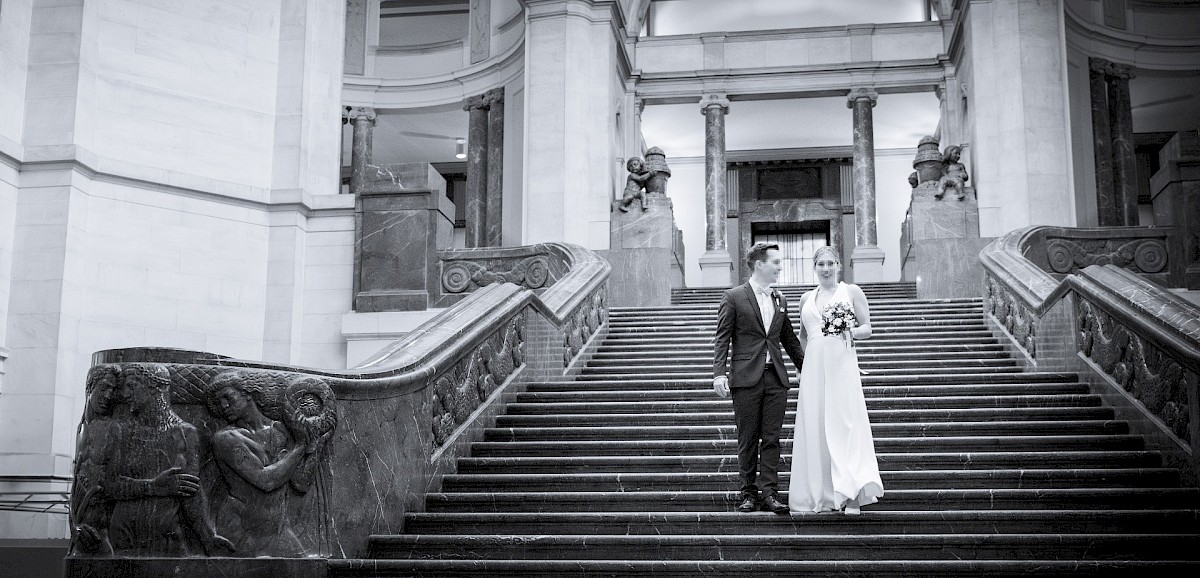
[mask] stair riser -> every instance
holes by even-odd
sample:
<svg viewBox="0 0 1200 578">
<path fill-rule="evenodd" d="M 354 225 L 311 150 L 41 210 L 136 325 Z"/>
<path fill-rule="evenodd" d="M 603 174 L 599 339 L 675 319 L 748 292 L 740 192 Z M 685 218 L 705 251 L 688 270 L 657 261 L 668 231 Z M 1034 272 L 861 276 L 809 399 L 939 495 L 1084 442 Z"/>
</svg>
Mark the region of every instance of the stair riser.
<svg viewBox="0 0 1200 578">
<path fill-rule="evenodd" d="M 916 386 L 867 386 L 863 388 L 864 397 L 925 397 L 979 395 L 1029 395 L 1086 394 L 1089 390 L 1085 384 L 1055 383 L 1040 384 L 984 384 Z M 557 399 L 564 401 L 579 399 L 591 399 L 597 395 L 615 395 L 626 394 L 633 398 L 674 395 L 676 399 L 694 399 L 702 394 L 717 394 L 710 388 L 697 388 L 688 383 L 659 385 L 649 389 L 631 389 L 624 384 L 603 382 L 573 382 L 567 383 L 530 384 L 527 397 L 515 400 L 533 399 L 547 401 Z"/>
<path fill-rule="evenodd" d="M 682 535 L 701 534 L 746 535 L 866 535 L 984 533 L 1010 534 L 1125 533 L 1150 533 L 1183 532 L 1200 525 L 1196 512 L 1125 512 L 1100 510 L 1083 512 L 1041 512 L 1033 511 L 941 513 L 923 517 L 923 511 L 902 516 L 891 512 L 856 518 L 831 513 L 815 516 L 777 516 L 765 513 L 749 514 L 728 513 L 678 514 L 617 513 L 598 516 L 571 514 L 556 516 L 477 514 L 411 514 L 406 517 L 405 529 L 415 534 L 483 535 L 494 534 L 572 535 L 584 533 L 598 535 Z"/>
<path fill-rule="evenodd" d="M 736 473 L 720 474 L 698 474 L 688 477 L 662 475 L 656 478 L 648 474 L 581 475 L 575 479 L 569 476 L 469 476 L 463 475 L 447 476 L 443 481 L 442 491 L 447 493 L 464 492 L 532 492 L 705 491 L 726 491 L 739 485 Z M 1125 473 L 1106 473 L 1087 475 L 1088 470 L 1064 470 L 1060 473 L 1053 471 L 1024 477 L 1020 474 L 998 475 L 988 471 L 961 470 L 948 472 L 939 471 L 923 476 L 913 476 L 914 472 L 880 472 L 885 488 L 890 490 L 909 489 L 1030 489 L 1093 487 L 1107 488 L 1130 487 L 1137 488 L 1178 487 L 1178 475 L 1173 471 L 1151 474 L 1132 469 Z M 780 484 L 786 486 L 791 474 L 783 471 L 780 475 Z"/>
<path fill-rule="evenodd" d="M 1008 421 L 1015 422 L 1052 419 L 1081 420 L 1112 419 L 1114 414 L 1110 407 L 1082 407 L 1001 409 L 883 410 L 868 411 L 872 426 L 882 423 L 905 424 L 923 422 L 949 422 L 970 421 L 983 422 Z M 699 424 L 733 424 L 733 414 L 731 410 L 723 412 L 652 414 L 551 414 L 509 415 L 498 416 L 496 427 L 534 427 L 545 425 L 562 427 L 579 425 L 586 426 L 627 426 L 631 423 L 676 426 Z M 785 425 L 795 421 L 795 412 L 789 412 L 785 419 Z"/>
<path fill-rule="evenodd" d="M 1156 468 L 1162 465 L 1161 456 L 1155 452 L 1061 452 L 951 453 L 929 454 L 909 453 L 877 454 L 881 471 L 897 470 L 916 471 L 958 469 L 976 470 L 1003 469 L 1041 469 L 1052 463 L 1057 468 Z M 650 473 L 686 471 L 711 474 L 738 472 L 737 455 L 667 456 L 649 457 L 641 456 L 566 458 L 459 458 L 457 472 L 463 474 L 552 474 L 632 472 Z M 790 456 L 785 456 L 780 465 L 780 471 L 790 471 Z"/>
<path fill-rule="evenodd" d="M 652 426 L 632 427 L 586 427 L 490 428 L 485 431 L 484 441 L 595 440 L 687 440 L 736 439 L 736 428 L 731 424 L 687 427 Z M 1078 422 L 1043 422 L 1007 423 L 971 422 L 892 424 L 871 424 L 874 435 L 881 437 L 923 437 L 1001 435 L 1089 435 L 1128 434 L 1128 427 L 1124 422 L 1082 421 Z M 785 423 L 783 427 L 783 438 L 792 438 L 793 424 Z"/>
<path fill-rule="evenodd" d="M 1078 407 L 1099 406 L 1102 400 L 1097 396 L 1062 395 L 1058 396 L 983 396 L 943 398 L 866 398 L 867 411 L 874 409 L 940 409 L 997 408 L 1013 409 L 1031 407 Z M 657 402 L 653 401 L 639 402 L 549 403 L 511 403 L 506 407 L 511 415 L 535 415 L 592 413 L 697 412 L 717 412 L 728 410 L 732 417 L 732 402 L 728 398 L 705 401 Z M 788 408 L 793 411 L 797 406 L 795 398 L 788 401 Z"/>
<path fill-rule="evenodd" d="M 1131 490 L 1118 490 L 1097 495 L 1098 490 L 1086 489 L 1090 491 L 1074 493 L 1067 491 L 1046 495 L 1052 490 L 940 490 L 908 496 L 893 492 L 882 500 L 863 509 L 864 513 L 883 511 L 1002 510 L 1047 509 L 1133 509 L 1179 507 L 1196 507 L 1195 495 L 1181 491 L 1148 491 L 1141 493 Z M 737 492 L 660 495 L 650 493 L 602 493 L 587 497 L 576 494 L 484 494 L 476 499 L 477 494 L 429 494 L 426 503 L 428 512 L 510 512 L 677 511 L 701 512 L 710 511 L 733 511 L 740 501 Z M 784 500 L 787 492 L 781 492 Z"/>
<path fill-rule="evenodd" d="M 704 540 L 657 539 L 666 543 L 655 544 L 653 539 L 600 540 L 594 536 L 585 544 L 582 539 L 524 536 L 506 542 L 482 537 L 463 537 L 417 544 L 389 544 L 380 540 L 372 544 L 371 557 L 409 559 L 531 559 L 560 560 L 564 550 L 573 552 L 576 559 L 601 560 L 699 560 L 718 553 L 723 558 L 785 561 L 804 560 L 862 560 L 862 548 L 869 548 L 874 560 L 974 560 L 1021 559 L 1066 560 L 1080 559 L 1195 558 L 1200 539 L 1194 536 L 1125 536 L 1049 537 L 1036 540 L 990 537 L 980 540 L 950 535 L 915 539 L 911 537 L 796 537 L 766 541 L 733 537 L 712 538 Z"/>
</svg>

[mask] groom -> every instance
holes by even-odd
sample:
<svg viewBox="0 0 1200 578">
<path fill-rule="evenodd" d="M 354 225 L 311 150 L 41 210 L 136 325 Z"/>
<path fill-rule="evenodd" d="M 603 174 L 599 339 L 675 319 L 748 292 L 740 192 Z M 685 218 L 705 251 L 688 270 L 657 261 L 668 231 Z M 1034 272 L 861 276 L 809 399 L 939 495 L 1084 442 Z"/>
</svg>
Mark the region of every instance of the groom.
<svg viewBox="0 0 1200 578">
<path fill-rule="evenodd" d="M 783 363 L 781 345 L 798 369 L 803 363 L 803 351 L 789 318 L 787 303 L 782 294 L 770 287 L 778 278 L 781 267 L 781 255 L 777 244 L 756 243 L 749 251 L 745 262 L 752 272 L 749 283 L 726 290 L 720 305 L 715 339 L 714 374 L 713 386 L 718 395 L 726 398 L 732 393 L 737 434 L 741 502 L 737 509 L 742 512 L 751 512 L 761 508 L 779 514 L 789 513 L 788 505 L 778 498 L 778 469 L 780 454 L 780 435 L 785 415 L 789 379 Z"/>
</svg>

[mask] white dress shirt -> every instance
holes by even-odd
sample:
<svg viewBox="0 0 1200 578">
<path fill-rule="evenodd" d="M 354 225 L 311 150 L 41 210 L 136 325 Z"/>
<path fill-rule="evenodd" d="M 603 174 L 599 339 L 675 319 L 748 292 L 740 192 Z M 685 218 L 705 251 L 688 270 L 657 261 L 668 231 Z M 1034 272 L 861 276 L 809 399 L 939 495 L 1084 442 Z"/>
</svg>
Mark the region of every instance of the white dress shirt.
<svg viewBox="0 0 1200 578">
<path fill-rule="evenodd" d="M 752 279 L 750 279 L 749 283 L 754 292 L 758 304 L 765 330 L 770 328 L 775 312 L 775 305 L 771 296 L 772 290 L 769 285 L 765 286 L 761 286 Z M 764 365 L 769 364 L 771 361 L 768 351 L 765 355 Z"/>
</svg>

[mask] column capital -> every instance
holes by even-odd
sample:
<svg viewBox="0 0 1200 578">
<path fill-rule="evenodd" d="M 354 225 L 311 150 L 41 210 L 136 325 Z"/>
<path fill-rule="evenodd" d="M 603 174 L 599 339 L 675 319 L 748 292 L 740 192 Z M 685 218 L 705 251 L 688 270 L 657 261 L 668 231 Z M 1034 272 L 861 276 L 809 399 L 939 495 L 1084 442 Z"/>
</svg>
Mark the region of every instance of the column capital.
<svg viewBox="0 0 1200 578">
<path fill-rule="evenodd" d="M 365 117 L 368 121 L 374 123 L 377 117 L 376 110 L 371 107 L 357 107 L 345 106 L 342 113 L 343 122 L 353 122 L 359 118 Z"/>
<path fill-rule="evenodd" d="M 485 106 L 489 106 L 494 103 L 503 102 L 504 98 L 505 92 L 503 87 L 498 87 L 484 93 L 480 96 L 485 102 Z"/>
<path fill-rule="evenodd" d="M 1090 70 L 1101 73 L 1109 74 L 1114 63 L 1106 59 L 1095 57 L 1089 57 L 1088 61 Z"/>
<path fill-rule="evenodd" d="M 701 113 L 705 114 L 707 110 L 712 107 L 720 107 L 725 114 L 728 114 L 729 102 L 726 94 L 722 93 L 710 93 L 702 96 L 700 101 Z"/>
<path fill-rule="evenodd" d="M 463 105 L 463 110 L 470 111 L 479 109 L 486 110 L 490 108 L 491 101 L 487 99 L 487 94 L 471 96 L 464 100 Z"/>
<path fill-rule="evenodd" d="M 856 100 L 868 99 L 872 107 L 876 105 L 878 97 L 878 93 L 870 88 L 855 88 L 850 90 L 847 96 L 847 108 L 852 108 Z"/>
<path fill-rule="evenodd" d="M 1120 78 L 1120 79 L 1129 80 L 1135 77 L 1134 68 L 1132 65 L 1114 63 L 1110 63 L 1108 74 L 1113 77 Z"/>
</svg>

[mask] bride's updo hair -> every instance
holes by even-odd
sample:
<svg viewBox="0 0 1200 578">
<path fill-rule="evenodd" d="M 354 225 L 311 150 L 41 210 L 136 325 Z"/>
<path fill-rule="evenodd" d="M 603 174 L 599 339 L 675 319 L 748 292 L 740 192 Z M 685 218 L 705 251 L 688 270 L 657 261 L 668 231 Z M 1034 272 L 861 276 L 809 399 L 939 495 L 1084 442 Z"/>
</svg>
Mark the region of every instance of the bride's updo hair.
<svg viewBox="0 0 1200 578">
<path fill-rule="evenodd" d="M 815 251 L 813 255 L 814 266 L 817 261 L 824 255 L 826 255 L 831 258 L 840 265 L 840 258 L 836 249 L 830 246 L 822 246 Z"/>
</svg>

